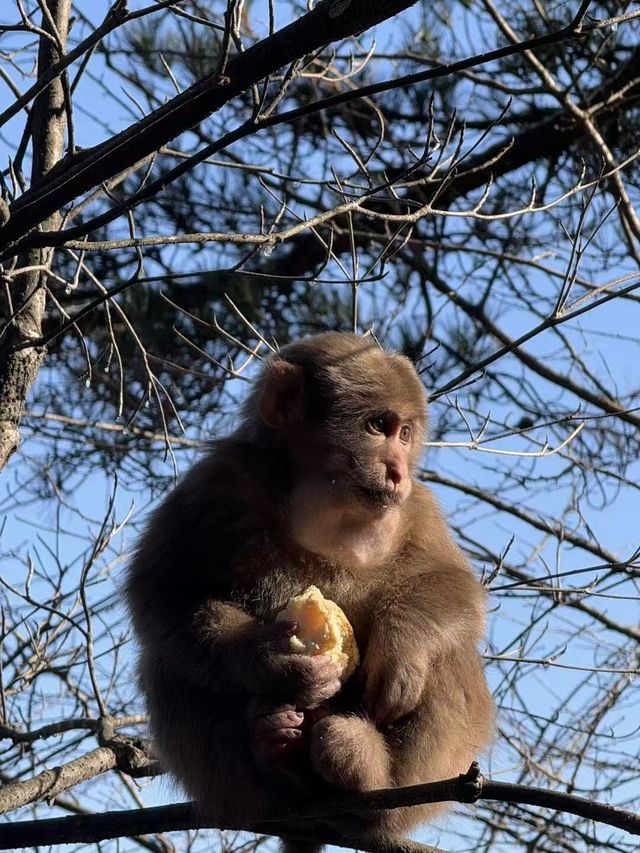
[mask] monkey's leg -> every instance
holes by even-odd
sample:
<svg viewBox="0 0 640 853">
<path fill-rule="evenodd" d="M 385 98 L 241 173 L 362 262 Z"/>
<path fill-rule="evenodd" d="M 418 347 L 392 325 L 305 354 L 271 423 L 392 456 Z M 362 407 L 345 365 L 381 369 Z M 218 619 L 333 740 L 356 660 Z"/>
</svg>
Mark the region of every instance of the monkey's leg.
<svg viewBox="0 0 640 853">
<path fill-rule="evenodd" d="M 364 791 L 391 786 L 391 764 L 387 745 L 383 736 L 370 721 L 354 716 L 330 715 L 315 724 L 311 732 L 310 741 L 310 755 L 312 766 L 321 777 L 331 784 L 352 791 Z"/>
</svg>

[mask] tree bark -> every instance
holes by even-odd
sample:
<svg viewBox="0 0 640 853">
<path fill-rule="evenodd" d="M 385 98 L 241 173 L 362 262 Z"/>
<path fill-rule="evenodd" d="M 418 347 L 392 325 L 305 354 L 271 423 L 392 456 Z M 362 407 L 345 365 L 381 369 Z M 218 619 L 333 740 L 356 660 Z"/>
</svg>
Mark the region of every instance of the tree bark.
<svg viewBox="0 0 640 853">
<path fill-rule="evenodd" d="M 53 255 L 52 249 L 33 249 L 18 256 L 17 267 L 37 268 L 15 277 L 5 290 L 3 297 L 3 312 L 6 322 L 0 328 L 0 470 L 4 467 L 19 443 L 19 427 L 28 392 L 36 377 L 45 354 L 45 347 L 39 346 L 17 349 L 16 345 L 41 338 L 46 296 L 46 268 L 50 267 Z M 31 186 L 35 187 L 62 157 L 64 146 L 66 123 L 65 99 L 62 79 L 58 77 L 35 99 L 32 111 L 32 159 Z M 52 40 L 41 35 L 38 56 L 38 73 L 40 74 L 58 60 L 66 47 L 71 0 L 45 0 L 51 18 L 43 14 L 41 28 L 53 36 Z M 60 224 L 60 214 L 54 210 L 41 222 L 41 231 L 57 230 Z"/>
</svg>

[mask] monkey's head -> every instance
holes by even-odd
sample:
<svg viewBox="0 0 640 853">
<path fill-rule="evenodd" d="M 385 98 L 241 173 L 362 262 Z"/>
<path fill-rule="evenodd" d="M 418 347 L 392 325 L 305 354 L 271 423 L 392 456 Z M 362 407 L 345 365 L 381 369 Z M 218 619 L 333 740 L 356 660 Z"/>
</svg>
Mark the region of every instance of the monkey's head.
<svg viewBox="0 0 640 853">
<path fill-rule="evenodd" d="M 268 361 L 245 413 L 254 418 L 257 407 L 261 426 L 284 451 L 290 471 L 292 502 L 298 507 L 303 502 L 316 517 L 331 510 L 364 518 L 378 516 L 405 503 L 412 489 L 412 476 L 418 463 L 426 427 L 426 394 L 414 367 L 403 355 L 384 353 L 373 339 L 345 333 L 326 333 L 286 346 Z"/>
</svg>

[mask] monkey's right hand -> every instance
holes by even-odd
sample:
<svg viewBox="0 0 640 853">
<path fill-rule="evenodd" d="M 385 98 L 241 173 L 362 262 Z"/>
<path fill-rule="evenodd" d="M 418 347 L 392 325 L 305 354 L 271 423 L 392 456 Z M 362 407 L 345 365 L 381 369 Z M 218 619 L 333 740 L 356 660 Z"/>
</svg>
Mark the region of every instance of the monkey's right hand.
<svg viewBox="0 0 640 853">
<path fill-rule="evenodd" d="M 298 708 L 307 709 L 315 708 L 336 694 L 342 686 L 340 679 L 344 666 L 336 662 L 328 655 L 311 656 L 304 654 L 293 654 L 289 652 L 289 640 L 298 627 L 296 623 L 283 621 L 260 627 L 257 645 L 259 666 L 262 671 L 261 688 L 266 691 L 281 696 L 285 702 L 293 704 Z"/>
</svg>

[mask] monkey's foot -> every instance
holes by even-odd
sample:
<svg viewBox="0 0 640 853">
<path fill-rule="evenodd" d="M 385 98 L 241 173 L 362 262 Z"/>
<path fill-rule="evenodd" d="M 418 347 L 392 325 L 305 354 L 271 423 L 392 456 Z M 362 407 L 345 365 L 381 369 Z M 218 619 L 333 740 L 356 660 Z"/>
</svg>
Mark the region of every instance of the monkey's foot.
<svg viewBox="0 0 640 853">
<path fill-rule="evenodd" d="M 287 757 L 300 746 L 302 734 L 302 725 L 304 721 L 304 714 L 290 705 L 286 705 L 261 713 L 258 709 L 250 722 L 250 733 L 252 750 L 256 763 L 262 767 L 272 767 L 274 762 Z"/>
<path fill-rule="evenodd" d="M 368 721 L 358 717 L 333 715 L 326 717 L 315 724 L 311 732 L 310 753 L 311 762 L 314 769 L 323 779 L 333 785 L 352 791 L 363 791 L 386 787 L 390 785 L 390 762 L 385 741 L 379 731 Z"/>
</svg>

